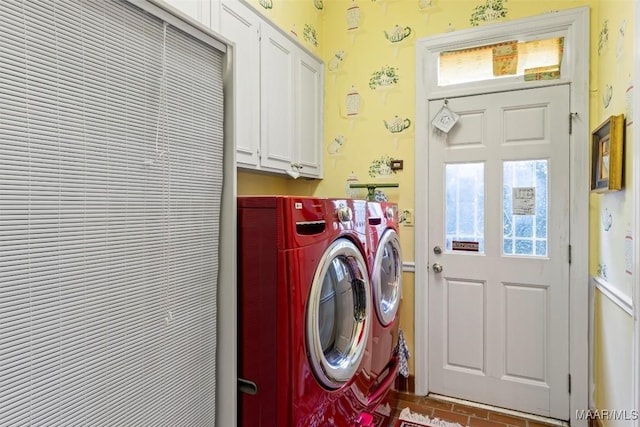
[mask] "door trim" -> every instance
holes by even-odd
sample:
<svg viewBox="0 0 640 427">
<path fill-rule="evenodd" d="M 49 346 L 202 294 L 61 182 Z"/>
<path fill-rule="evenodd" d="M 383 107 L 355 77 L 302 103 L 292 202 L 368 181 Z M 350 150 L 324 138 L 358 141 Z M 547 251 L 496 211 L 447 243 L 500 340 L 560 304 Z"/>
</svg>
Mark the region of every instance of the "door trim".
<svg viewBox="0 0 640 427">
<path fill-rule="evenodd" d="M 570 83 L 570 111 L 576 114 L 570 139 L 570 244 L 572 248 L 569 289 L 569 334 L 570 372 L 572 380 L 572 390 L 570 398 L 570 421 L 573 426 L 587 426 L 587 420 L 576 420 L 576 410 L 588 408 L 588 245 L 584 245 L 584 236 L 588 236 L 589 146 L 583 142 L 589 140 L 589 11 L 588 6 L 526 18 L 423 38 L 416 41 L 416 132 L 415 159 L 427 158 L 431 124 L 427 121 L 428 101 L 449 96 L 460 96 Z M 435 65 L 439 52 L 443 51 L 499 42 L 510 37 L 528 34 L 552 37 L 561 33 L 565 36 L 565 62 L 562 69 L 567 71 L 567 76 L 559 80 L 532 82 L 483 83 L 474 86 L 445 88 L 433 86 Z M 427 213 L 429 208 L 426 193 L 428 186 L 428 167 L 419 167 L 415 173 L 415 210 L 424 214 L 415 216 L 416 235 L 422 237 L 415 239 L 415 362 L 416 394 L 425 396 L 429 391 L 428 377 L 428 313 L 424 303 L 428 297 L 428 284 L 427 263 L 429 256 L 427 245 L 428 235 Z"/>
<path fill-rule="evenodd" d="M 633 401 L 638 409 L 640 407 L 640 295 L 640 276 L 638 273 L 640 270 L 640 238 L 637 237 L 640 230 L 640 197 L 635 196 L 634 201 L 634 243 L 632 304 L 633 312 L 633 328 L 634 332 L 633 337 L 632 373 Z M 633 113 L 633 121 L 637 123 L 640 122 L 640 99 L 637 94 L 640 87 L 640 53 L 638 49 L 634 49 L 634 90 L 633 105 L 632 109 Z M 636 129 L 633 133 L 633 188 L 637 190 L 640 186 L 640 133 Z M 640 2 L 636 2 L 634 11 L 636 22 L 640 22 Z M 635 46 L 640 46 L 640 32 L 635 30 Z M 633 427 L 640 427 L 640 419 L 636 419 L 632 422 Z"/>
</svg>

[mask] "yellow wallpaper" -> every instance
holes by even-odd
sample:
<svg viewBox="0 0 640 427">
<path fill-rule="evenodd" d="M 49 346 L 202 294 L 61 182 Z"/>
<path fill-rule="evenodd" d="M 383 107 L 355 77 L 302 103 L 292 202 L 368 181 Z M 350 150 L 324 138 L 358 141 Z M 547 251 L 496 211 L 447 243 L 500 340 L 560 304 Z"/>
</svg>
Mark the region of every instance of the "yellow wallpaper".
<svg viewBox="0 0 640 427">
<path fill-rule="evenodd" d="M 632 0 L 622 1 L 600 1 L 596 21 L 592 27 L 593 40 L 591 52 L 592 62 L 591 95 L 591 129 L 595 129 L 605 120 L 612 115 L 624 114 L 629 117 L 631 103 L 633 72 L 633 28 L 634 4 Z M 632 182 L 632 118 L 627 117 L 626 128 L 626 143 L 624 173 L 624 191 L 590 195 L 590 220 L 591 240 L 590 273 L 601 277 L 630 297 L 632 293 L 632 271 L 625 261 L 630 253 L 633 218 L 633 193 L 630 189 Z"/>
<path fill-rule="evenodd" d="M 595 129 L 611 115 L 624 114 L 627 119 L 624 173 L 624 191 L 590 195 L 590 274 L 599 276 L 628 295 L 632 296 L 632 272 L 625 260 L 630 252 L 628 236 L 639 237 L 632 234 L 633 214 L 632 163 L 633 118 L 631 113 L 633 72 L 634 2 L 630 0 L 606 0 L 598 2 L 592 21 L 591 34 L 591 106 L 590 128 Z M 632 352 L 633 318 L 596 290 L 594 305 L 594 398 L 596 408 L 632 408 Z M 605 427 L 627 425 L 627 421 L 603 420 Z"/>
<path fill-rule="evenodd" d="M 335 0 L 326 2 L 323 14 L 324 34 L 322 41 L 322 52 L 325 63 L 325 178 L 318 186 L 318 195 L 328 196 L 344 194 L 345 180 L 353 172 L 361 182 L 394 182 L 399 184 L 399 189 L 381 189 L 391 201 L 397 202 L 402 209 L 414 209 L 414 185 L 415 59 L 415 39 L 450 31 L 472 27 L 472 20 L 484 19 L 485 15 L 473 12 L 485 8 L 486 3 L 481 0 L 381 0 L 373 1 Z M 578 7 L 590 3 L 586 1 L 529 1 L 509 0 L 492 3 L 505 8 L 493 14 L 499 20 L 535 15 L 555 10 Z M 414 258 L 413 228 L 403 226 L 402 234 L 404 259 L 411 262 Z M 386 164 L 391 158 L 404 160 L 404 169 L 396 173 L 390 172 Z"/>
<path fill-rule="evenodd" d="M 237 178 L 237 191 L 238 195 L 257 195 L 280 194 L 289 194 L 288 182 L 286 178 L 250 172 L 238 171 Z"/>
</svg>

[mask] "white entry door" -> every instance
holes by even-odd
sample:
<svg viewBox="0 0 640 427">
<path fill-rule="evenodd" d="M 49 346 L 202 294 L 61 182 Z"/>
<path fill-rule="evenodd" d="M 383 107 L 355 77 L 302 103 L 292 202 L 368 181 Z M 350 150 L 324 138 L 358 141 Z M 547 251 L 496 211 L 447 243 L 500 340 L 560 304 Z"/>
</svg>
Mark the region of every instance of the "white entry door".
<svg viewBox="0 0 640 427">
<path fill-rule="evenodd" d="M 555 86 L 449 99 L 447 106 L 461 117 L 448 134 L 434 132 L 429 139 L 428 249 L 429 253 L 429 388 L 430 392 L 561 419 L 569 419 L 569 204 L 569 85 Z M 429 102 L 429 124 L 443 105 L 442 100 Z"/>
</svg>

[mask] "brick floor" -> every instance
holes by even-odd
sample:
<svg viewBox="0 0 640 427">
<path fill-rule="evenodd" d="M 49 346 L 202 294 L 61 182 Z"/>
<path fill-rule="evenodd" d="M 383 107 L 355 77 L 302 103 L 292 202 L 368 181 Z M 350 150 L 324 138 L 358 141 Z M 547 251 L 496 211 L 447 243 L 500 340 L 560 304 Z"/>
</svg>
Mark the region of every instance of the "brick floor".
<svg viewBox="0 0 640 427">
<path fill-rule="evenodd" d="M 394 411 L 393 419 L 388 427 L 393 427 L 402 409 L 408 407 L 414 412 L 429 416 L 431 418 L 439 418 L 447 421 L 459 423 L 464 426 L 475 427 L 546 427 L 550 425 L 526 419 L 500 413 L 485 409 L 472 407 L 426 397 L 416 396 L 412 394 L 403 393 L 392 390 L 389 397 L 389 401 Z"/>
</svg>

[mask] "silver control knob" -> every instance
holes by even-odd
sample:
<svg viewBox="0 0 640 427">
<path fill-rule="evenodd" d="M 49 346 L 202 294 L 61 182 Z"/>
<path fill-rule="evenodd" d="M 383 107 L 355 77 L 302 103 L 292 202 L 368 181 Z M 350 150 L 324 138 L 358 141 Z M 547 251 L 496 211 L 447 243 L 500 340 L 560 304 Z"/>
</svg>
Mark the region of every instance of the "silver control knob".
<svg viewBox="0 0 640 427">
<path fill-rule="evenodd" d="M 352 213 L 351 209 L 347 206 L 343 205 L 340 205 L 337 210 L 337 215 L 340 222 L 348 222 L 352 220 Z"/>
<path fill-rule="evenodd" d="M 394 210 L 390 207 L 387 207 L 385 210 L 385 214 L 388 220 L 393 220 L 395 216 Z"/>
</svg>

